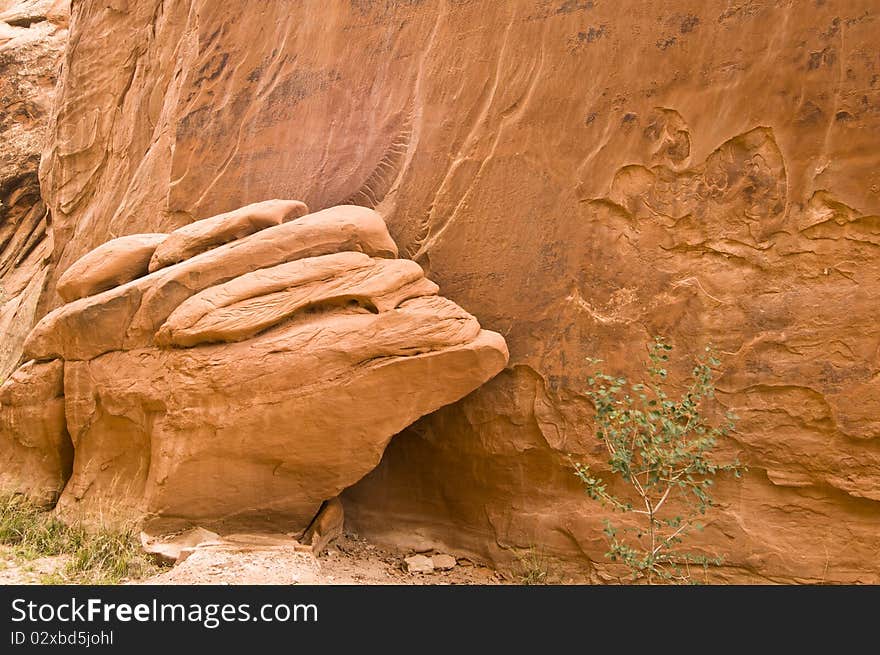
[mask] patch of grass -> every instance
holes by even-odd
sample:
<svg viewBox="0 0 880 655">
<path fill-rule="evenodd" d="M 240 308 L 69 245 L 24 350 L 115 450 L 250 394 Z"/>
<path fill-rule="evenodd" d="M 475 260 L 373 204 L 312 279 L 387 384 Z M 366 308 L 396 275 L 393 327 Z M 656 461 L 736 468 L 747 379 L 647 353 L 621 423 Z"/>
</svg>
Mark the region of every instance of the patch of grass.
<svg viewBox="0 0 880 655">
<path fill-rule="evenodd" d="M 38 583 L 41 585 L 60 585 L 69 584 L 69 582 L 65 577 L 65 576 L 56 571 L 57 572 L 46 573 L 40 574 L 38 578 Z"/>
<path fill-rule="evenodd" d="M 95 532 L 86 532 L 77 549 L 70 553 L 70 559 L 64 571 L 72 575 L 90 577 L 93 583 L 105 583 L 112 584 L 127 579 L 132 579 L 145 577 L 158 571 L 159 567 L 153 564 L 141 547 L 137 532 L 133 529 L 121 530 L 113 530 L 104 528 Z"/>
<path fill-rule="evenodd" d="M 0 543 L 11 546 L 16 556 L 26 561 L 47 556 L 66 556 L 66 563 L 60 571 L 42 576 L 40 581 L 47 584 L 116 584 L 122 581 L 145 577 L 160 570 L 141 549 L 137 531 L 133 526 L 126 529 L 104 527 L 93 529 L 77 524 L 67 525 L 22 495 L 2 495 L 0 499 Z"/>
<path fill-rule="evenodd" d="M 71 530 L 32 502 L 20 495 L 8 495 L 0 497 L 0 543 L 13 546 L 16 554 L 26 559 L 32 559 L 42 556 L 62 554 L 71 544 Z"/>
<path fill-rule="evenodd" d="M 519 584 L 524 585 L 543 585 L 549 583 L 548 562 L 546 557 L 542 551 L 534 547 L 531 547 L 521 553 L 515 553 L 519 562 L 514 573 Z"/>
</svg>

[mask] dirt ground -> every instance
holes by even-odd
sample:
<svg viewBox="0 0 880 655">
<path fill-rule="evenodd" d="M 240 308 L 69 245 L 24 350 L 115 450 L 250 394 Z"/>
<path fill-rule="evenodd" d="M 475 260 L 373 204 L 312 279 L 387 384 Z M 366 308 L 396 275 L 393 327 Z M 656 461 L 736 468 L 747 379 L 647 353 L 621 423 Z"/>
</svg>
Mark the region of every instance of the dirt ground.
<svg viewBox="0 0 880 655">
<path fill-rule="evenodd" d="M 346 535 L 329 546 L 327 550 L 316 558 L 310 554 L 279 546 L 261 547 L 235 546 L 229 545 L 200 547 L 184 561 L 165 572 L 142 581 L 141 584 L 280 584 L 363 585 L 402 584 L 413 585 L 450 584 L 503 584 L 504 580 L 493 570 L 462 559 L 449 571 L 437 571 L 427 574 L 412 574 L 407 571 L 405 557 L 409 554 L 395 553 L 378 547 L 352 535 Z"/>
<path fill-rule="evenodd" d="M 0 585 L 41 584 L 52 583 L 57 580 L 60 570 L 64 568 L 66 561 L 64 556 L 43 557 L 30 560 L 24 560 L 16 556 L 12 548 L 5 545 L 0 545 Z"/>
<path fill-rule="evenodd" d="M 129 582 L 135 584 L 176 585 L 181 584 L 257 584 L 378 585 L 396 584 L 413 585 L 452 585 L 509 584 L 513 581 L 491 569 L 460 558 L 451 570 L 420 574 L 408 572 L 405 558 L 414 553 L 400 553 L 380 548 L 354 535 L 346 535 L 333 543 L 319 557 L 284 546 L 261 546 L 228 544 L 200 547 L 182 562 L 153 577 Z M 15 557 L 9 547 L 0 546 L 0 584 L 43 584 L 60 582 L 57 572 L 64 566 L 64 556 L 25 561 Z"/>
</svg>

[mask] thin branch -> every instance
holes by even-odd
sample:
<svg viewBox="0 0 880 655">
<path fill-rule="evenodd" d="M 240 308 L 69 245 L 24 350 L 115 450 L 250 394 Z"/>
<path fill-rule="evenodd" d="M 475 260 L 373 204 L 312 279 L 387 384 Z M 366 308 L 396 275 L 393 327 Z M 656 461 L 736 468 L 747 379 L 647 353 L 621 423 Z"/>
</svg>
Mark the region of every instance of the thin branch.
<svg viewBox="0 0 880 655">
<path fill-rule="evenodd" d="M 664 503 L 669 495 L 672 488 L 672 485 L 668 485 L 665 492 L 659 501 L 654 508 L 654 512 L 656 513 Z"/>
<path fill-rule="evenodd" d="M 673 539 L 685 529 L 693 523 L 690 521 L 686 521 L 672 534 L 661 543 L 656 548 L 652 553 L 653 556 L 664 546 L 668 546 L 672 539 Z"/>
</svg>

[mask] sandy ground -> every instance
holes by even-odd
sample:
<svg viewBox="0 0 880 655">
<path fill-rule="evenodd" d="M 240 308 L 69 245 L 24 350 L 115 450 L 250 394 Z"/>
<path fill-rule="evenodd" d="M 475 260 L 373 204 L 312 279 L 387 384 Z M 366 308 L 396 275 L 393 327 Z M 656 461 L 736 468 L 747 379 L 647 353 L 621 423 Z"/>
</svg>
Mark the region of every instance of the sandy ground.
<svg viewBox="0 0 880 655">
<path fill-rule="evenodd" d="M 65 557 L 61 556 L 46 557 L 30 560 L 24 560 L 16 556 L 12 548 L 4 545 L 0 545 L 0 585 L 33 584 L 42 584 L 51 583 L 58 579 L 58 574 L 66 562 Z"/>
<path fill-rule="evenodd" d="M 512 580 L 506 580 L 493 570 L 460 558 L 451 570 L 424 574 L 412 574 L 407 571 L 405 557 L 413 554 L 394 552 L 377 547 L 354 535 L 347 535 L 332 544 L 318 557 L 283 546 L 254 546 L 229 544 L 200 547 L 181 563 L 157 575 L 132 583 L 164 585 L 187 584 L 268 584 L 369 585 L 403 584 L 407 585 L 458 584 L 509 584 Z M 27 561 L 15 557 L 10 548 L 0 546 L 0 584 L 42 584 L 59 581 L 54 573 L 64 567 L 64 557 L 48 557 Z"/>
<path fill-rule="evenodd" d="M 347 535 L 332 544 L 319 558 L 287 547 L 209 546 L 201 547 L 181 563 L 166 572 L 142 581 L 141 584 L 277 584 L 362 585 L 404 584 L 411 585 L 450 584 L 503 584 L 502 578 L 493 570 L 462 559 L 450 571 L 438 571 L 428 574 L 411 574 L 407 572 L 405 557 L 411 554 L 397 553 L 382 549 L 352 535 Z"/>
</svg>

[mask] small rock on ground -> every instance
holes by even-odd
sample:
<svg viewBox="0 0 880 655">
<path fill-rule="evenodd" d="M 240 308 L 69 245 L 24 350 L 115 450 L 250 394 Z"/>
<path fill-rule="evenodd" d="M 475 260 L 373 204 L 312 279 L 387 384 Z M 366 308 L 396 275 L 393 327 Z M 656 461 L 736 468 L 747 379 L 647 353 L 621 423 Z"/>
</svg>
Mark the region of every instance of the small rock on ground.
<svg viewBox="0 0 880 655">
<path fill-rule="evenodd" d="M 434 565 L 431 558 L 418 554 L 405 558 L 407 569 L 410 574 L 429 574 L 434 572 Z"/>
<path fill-rule="evenodd" d="M 456 565 L 456 560 L 453 556 L 446 554 L 436 554 L 431 559 L 433 564 L 433 568 L 438 570 L 445 571 L 453 569 Z"/>
</svg>

